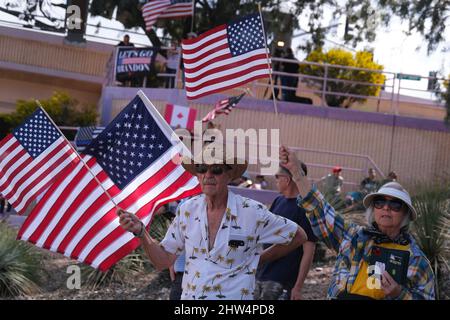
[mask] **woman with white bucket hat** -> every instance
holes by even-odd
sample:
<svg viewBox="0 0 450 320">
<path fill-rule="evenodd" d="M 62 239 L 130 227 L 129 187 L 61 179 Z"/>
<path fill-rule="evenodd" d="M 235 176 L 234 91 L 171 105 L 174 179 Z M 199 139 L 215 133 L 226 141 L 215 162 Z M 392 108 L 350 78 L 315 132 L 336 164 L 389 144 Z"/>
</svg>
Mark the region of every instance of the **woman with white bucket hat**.
<svg viewBox="0 0 450 320">
<path fill-rule="evenodd" d="M 408 230 L 410 223 L 417 218 L 417 213 L 412 204 L 410 194 L 397 182 L 391 182 L 384 185 L 377 191 L 366 196 L 363 201 L 367 214 L 369 227 L 364 227 L 344 220 L 324 198 L 316 186 L 312 185 L 304 175 L 298 165 L 298 161 L 294 152 L 290 152 L 286 147 L 280 147 L 280 160 L 282 165 L 291 172 L 300 192 L 297 204 L 305 209 L 315 235 L 331 249 L 337 253 L 336 264 L 328 291 L 328 299 L 395 299 L 399 300 L 416 299 L 435 299 L 434 282 L 434 276 L 429 262 Z"/>
</svg>

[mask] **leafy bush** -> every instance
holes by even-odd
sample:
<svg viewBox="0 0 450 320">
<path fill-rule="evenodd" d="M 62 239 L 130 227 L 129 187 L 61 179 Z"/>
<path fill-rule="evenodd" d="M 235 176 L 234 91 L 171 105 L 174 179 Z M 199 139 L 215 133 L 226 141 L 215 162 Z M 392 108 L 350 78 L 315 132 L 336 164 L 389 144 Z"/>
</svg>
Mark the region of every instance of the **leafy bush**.
<svg viewBox="0 0 450 320">
<path fill-rule="evenodd" d="M 25 242 L 16 240 L 16 232 L 12 229 L 4 222 L 0 222 L 0 297 L 14 297 L 24 295 L 29 295 L 39 291 L 38 283 L 40 279 L 41 261 L 40 255 L 34 247 Z"/>
<path fill-rule="evenodd" d="M 445 287 L 443 283 L 449 280 L 450 270 L 448 263 L 450 256 L 450 183 L 443 181 L 437 181 L 431 184 L 423 185 L 416 188 L 416 194 L 413 198 L 413 202 L 418 214 L 418 218 L 413 224 L 412 231 L 421 249 L 429 260 L 435 274 L 436 280 L 436 293 L 439 298 L 450 298 L 449 287 Z"/>
<path fill-rule="evenodd" d="M 138 250 L 126 256 L 115 265 L 105 272 L 98 270 L 86 265 L 82 265 L 82 279 L 84 279 L 83 284 L 89 288 L 94 290 L 100 287 L 108 286 L 114 283 L 125 283 L 127 279 L 136 275 L 144 270 L 144 259 L 142 255 Z"/>
<path fill-rule="evenodd" d="M 40 101 L 46 111 L 58 126 L 86 126 L 95 125 L 98 115 L 95 105 L 82 105 L 75 99 L 63 92 L 56 92 L 48 99 Z M 16 111 L 8 114 L 0 114 L 0 139 L 10 132 L 21 123 L 37 109 L 37 105 L 34 99 L 29 100 L 18 100 L 16 106 Z"/>
<path fill-rule="evenodd" d="M 114 266 L 110 268 L 107 272 L 102 272 L 89 266 L 83 265 L 82 268 L 82 278 L 85 279 L 84 284 L 93 289 L 104 286 L 107 286 L 113 283 L 125 283 L 128 278 L 138 274 L 139 273 L 144 271 L 147 259 L 144 256 L 142 249 L 139 249 L 125 257 Z M 163 214 L 155 216 L 152 222 L 150 230 L 150 235 L 158 241 L 162 240 L 171 222 L 170 218 Z"/>
<path fill-rule="evenodd" d="M 376 72 L 328 67 L 327 80 L 325 91 L 329 92 L 350 94 L 366 96 L 378 96 L 381 90 L 381 86 L 374 86 L 372 84 L 381 85 L 385 82 L 385 77 L 382 73 Z M 310 53 L 305 60 L 311 62 L 323 63 L 369 69 L 376 71 L 383 71 L 383 66 L 374 62 L 372 53 L 364 51 L 359 51 L 354 55 L 350 52 L 340 49 L 332 49 L 327 52 L 323 52 L 321 48 Z M 365 102 L 367 99 L 360 97 L 350 97 L 329 94 L 325 96 L 326 102 L 328 106 L 349 108 L 354 102 Z M 300 65 L 300 73 L 318 77 L 325 77 L 325 68 L 321 66 L 311 65 Z M 309 85 L 319 90 L 322 90 L 323 84 L 323 79 L 306 79 L 305 77 L 304 81 Z M 330 79 L 335 79 L 347 81 L 357 81 L 365 84 L 356 84 L 345 82 L 338 82 Z M 315 93 L 321 97 L 322 93 Z"/>
</svg>

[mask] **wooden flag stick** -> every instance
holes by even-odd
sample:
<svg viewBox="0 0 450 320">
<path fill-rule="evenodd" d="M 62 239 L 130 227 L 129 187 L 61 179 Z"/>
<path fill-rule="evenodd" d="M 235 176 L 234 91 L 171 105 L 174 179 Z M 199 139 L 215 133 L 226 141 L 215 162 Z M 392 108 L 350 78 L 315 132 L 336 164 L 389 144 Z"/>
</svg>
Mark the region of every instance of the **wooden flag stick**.
<svg viewBox="0 0 450 320">
<path fill-rule="evenodd" d="M 86 163 L 82 157 L 81 157 L 77 151 L 67 139 L 56 124 L 54 122 L 52 118 L 47 113 L 42 105 L 39 100 L 34 100 L 37 104 L 42 110 L 50 120 L 52 123 L 57 129 L 61 135 L 65 140 L 83 164 L 85 168 L 89 171 L 95 180 L 100 186 L 111 201 L 117 209 L 121 209 L 109 193 L 104 187 L 102 183 L 100 182 L 96 176 L 91 170 L 91 169 Z"/>
<path fill-rule="evenodd" d="M 266 57 L 269 70 L 270 80 L 270 84 L 272 92 L 272 98 L 276 115 L 278 118 L 278 112 L 276 99 L 275 95 L 274 84 L 272 73 L 271 63 L 269 57 L 269 50 L 267 46 L 265 30 L 263 20 L 261 9 L 261 3 L 258 3 L 258 9 L 261 21 L 262 28 L 264 39 L 264 43 L 266 51 Z"/>
</svg>

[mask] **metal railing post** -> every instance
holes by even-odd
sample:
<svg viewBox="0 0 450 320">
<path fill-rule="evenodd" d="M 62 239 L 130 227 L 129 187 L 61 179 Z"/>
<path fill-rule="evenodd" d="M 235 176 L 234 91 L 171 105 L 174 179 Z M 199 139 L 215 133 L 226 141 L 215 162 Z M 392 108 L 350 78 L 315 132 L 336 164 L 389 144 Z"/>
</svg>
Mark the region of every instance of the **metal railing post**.
<svg viewBox="0 0 450 320">
<path fill-rule="evenodd" d="M 327 106 L 326 99 L 325 95 L 327 82 L 328 72 L 328 65 L 326 64 L 325 63 L 324 78 L 322 90 L 322 107 L 323 107 Z"/>
</svg>

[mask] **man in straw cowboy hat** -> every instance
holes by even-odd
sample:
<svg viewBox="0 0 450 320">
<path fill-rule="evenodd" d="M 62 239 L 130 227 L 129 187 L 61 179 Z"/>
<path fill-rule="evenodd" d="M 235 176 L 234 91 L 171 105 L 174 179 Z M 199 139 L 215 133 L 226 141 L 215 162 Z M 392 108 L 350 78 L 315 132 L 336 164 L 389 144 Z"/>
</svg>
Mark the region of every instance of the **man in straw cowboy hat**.
<svg viewBox="0 0 450 320">
<path fill-rule="evenodd" d="M 396 299 L 400 300 L 413 299 L 435 299 L 434 282 L 434 276 L 428 260 L 420 249 L 408 230 L 411 221 L 417 219 L 417 214 L 412 204 L 410 196 L 406 190 L 397 182 L 391 182 L 382 186 L 378 191 L 367 195 L 363 201 L 367 214 L 369 227 L 365 227 L 344 221 L 326 201 L 320 191 L 307 180 L 300 169 L 295 153 L 284 147 L 280 147 L 280 160 L 283 166 L 290 171 L 299 190 L 298 205 L 305 209 L 316 237 L 337 253 L 335 268 L 328 291 L 328 297 L 336 299 Z"/>
<path fill-rule="evenodd" d="M 131 214 L 120 211 L 120 222 L 122 227 L 140 237 L 144 250 L 157 269 L 162 270 L 172 265 L 178 255 L 185 253 L 186 261 L 182 285 L 183 291 L 181 299 L 252 299 L 255 285 L 255 274 L 259 262 L 274 260 L 288 253 L 304 243 L 307 239 L 305 231 L 292 221 L 275 215 L 268 211 L 266 207 L 256 201 L 234 194 L 228 190 L 228 184 L 243 174 L 247 167 L 247 162 L 232 156 L 231 149 L 218 143 L 211 143 L 203 147 L 202 153 L 197 155 L 193 159 L 183 158 L 183 167 L 198 178 L 203 194 L 194 197 L 181 204 L 177 210 L 175 218 L 161 244 L 151 238 L 137 217 Z M 265 243 L 276 244 L 265 250 L 262 249 Z"/>
</svg>

